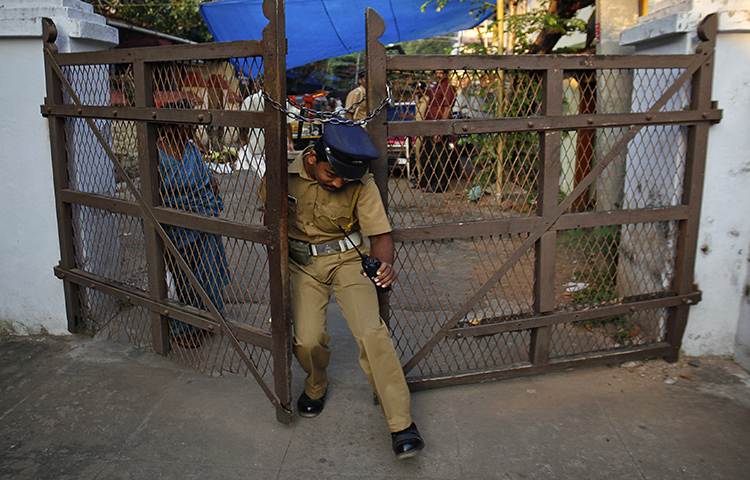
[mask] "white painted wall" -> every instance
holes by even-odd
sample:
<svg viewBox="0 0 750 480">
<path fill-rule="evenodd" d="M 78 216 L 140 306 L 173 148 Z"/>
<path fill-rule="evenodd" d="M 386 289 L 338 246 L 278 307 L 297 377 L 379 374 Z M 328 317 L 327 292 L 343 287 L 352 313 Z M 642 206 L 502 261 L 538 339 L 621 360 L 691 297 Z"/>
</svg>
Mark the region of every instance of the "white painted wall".
<svg viewBox="0 0 750 480">
<path fill-rule="evenodd" d="M 692 53 L 697 42 L 696 27 L 699 21 L 710 13 L 718 12 L 719 27 L 714 64 L 714 80 L 712 97 L 723 111 L 723 120 L 710 128 L 695 274 L 696 282 L 703 293 L 703 301 L 691 309 L 682 349 L 689 355 L 731 355 L 746 368 L 750 368 L 750 235 L 750 131 L 750 32 L 750 0 L 685 0 L 672 2 L 665 0 L 660 2 L 658 10 L 639 20 L 639 25 L 623 32 L 621 41 L 636 48 L 639 54 Z"/>
<path fill-rule="evenodd" d="M 46 95 L 41 18 L 52 18 L 58 28 L 58 46 L 61 53 L 109 48 L 117 43 L 117 31 L 105 24 L 104 18 L 94 14 L 91 6 L 78 0 L 14 0 L 4 4 L 0 10 L 0 141 L 0 171 L 4 172 L 0 193 L 0 217 L 3 227 L 0 232 L 0 331 L 27 334 L 46 332 L 60 335 L 68 332 L 62 283 L 51 271 L 60 259 L 51 165 L 48 124 L 39 111 Z"/>
<path fill-rule="evenodd" d="M 713 96 L 723 110 L 723 120 L 710 129 L 703 205 L 699 238 L 699 252 L 696 262 L 696 281 L 704 293 L 704 300 L 692 309 L 684 342 L 685 350 L 692 354 L 735 354 L 736 343 L 743 344 L 746 351 L 750 348 L 750 338 L 737 338 L 736 333 L 750 322 L 750 316 L 742 314 L 741 307 L 747 296 L 745 291 L 750 263 L 750 139 L 750 20 L 747 21 L 747 33 L 724 33 L 719 35 L 716 54 Z"/>
</svg>

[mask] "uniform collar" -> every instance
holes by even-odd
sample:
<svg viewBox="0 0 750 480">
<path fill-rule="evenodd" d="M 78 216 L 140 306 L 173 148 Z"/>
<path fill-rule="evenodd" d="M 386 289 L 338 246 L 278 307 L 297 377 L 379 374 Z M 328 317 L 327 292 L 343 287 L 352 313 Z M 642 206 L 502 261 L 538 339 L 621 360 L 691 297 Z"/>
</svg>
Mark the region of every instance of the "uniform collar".
<svg viewBox="0 0 750 480">
<path fill-rule="evenodd" d="M 289 165 L 288 170 L 289 173 L 297 174 L 301 177 L 308 180 L 313 181 L 313 180 L 307 173 L 304 167 L 303 159 L 306 154 L 314 149 L 313 144 L 307 147 L 295 157 L 294 161 Z"/>
</svg>

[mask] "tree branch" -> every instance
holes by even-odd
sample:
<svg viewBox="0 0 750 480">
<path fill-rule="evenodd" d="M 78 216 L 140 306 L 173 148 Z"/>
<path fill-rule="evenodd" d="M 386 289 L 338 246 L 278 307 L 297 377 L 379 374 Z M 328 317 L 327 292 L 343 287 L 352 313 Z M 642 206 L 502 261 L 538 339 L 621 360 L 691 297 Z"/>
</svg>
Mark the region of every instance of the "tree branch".
<svg viewBox="0 0 750 480">
<path fill-rule="evenodd" d="M 560 19 L 570 19 L 574 17 L 578 10 L 595 4 L 595 0 L 552 0 L 546 12 L 557 15 Z M 530 47 L 528 53 L 535 54 L 549 54 L 564 34 L 558 31 L 548 28 L 544 28 L 539 34 L 534 42 Z"/>
</svg>

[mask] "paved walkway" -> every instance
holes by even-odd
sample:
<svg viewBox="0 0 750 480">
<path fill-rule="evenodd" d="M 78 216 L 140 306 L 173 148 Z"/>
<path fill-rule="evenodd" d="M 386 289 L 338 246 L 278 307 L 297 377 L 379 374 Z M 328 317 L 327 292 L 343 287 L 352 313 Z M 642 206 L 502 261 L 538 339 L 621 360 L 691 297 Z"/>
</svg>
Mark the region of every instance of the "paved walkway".
<svg viewBox="0 0 750 480">
<path fill-rule="evenodd" d="M 428 446 L 417 458 L 399 461 L 391 454 L 389 436 L 378 407 L 372 405 L 370 389 L 356 362 L 356 348 L 346 335 L 334 335 L 332 383 L 325 412 L 315 419 L 298 418 L 291 427 L 276 423 L 274 410 L 252 378 L 233 376 L 207 378 L 147 351 L 97 338 L 81 337 L 0 337 L 0 479 L 307 479 L 610 479 L 750 479 L 750 376 L 730 361 L 702 358 L 699 366 L 689 366 L 686 359 L 672 366 L 658 360 L 635 366 L 603 367 L 414 393 L 413 411 Z M 295 393 L 301 390 L 302 374 L 295 368 Z"/>
</svg>

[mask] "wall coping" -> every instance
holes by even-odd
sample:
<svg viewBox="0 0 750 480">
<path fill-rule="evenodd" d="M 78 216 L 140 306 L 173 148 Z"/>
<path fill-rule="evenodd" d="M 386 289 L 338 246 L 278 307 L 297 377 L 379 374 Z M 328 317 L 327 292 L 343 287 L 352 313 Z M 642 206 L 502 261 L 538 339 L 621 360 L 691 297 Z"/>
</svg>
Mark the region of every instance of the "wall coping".
<svg viewBox="0 0 750 480">
<path fill-rule="evenodd" d="M 712 12 L 689 11 L 672 14 L 652 19 L 638 25 L 628 28 L 621 33 L 620 40 L 620 45 L 635 45 L 643 42 L 674 35 L 689 34 L 695 35 L 697 27 L 704 17 Z M 750 33 L 750 10 L 727 10 L 716 12 L 718 17 L 718 33 Z"/>
<path fill-rule="evenodd" d="M 119 37 L 117 29 L 107 25 L 104 17 L 94 13 L 92 6 L 80 0 L 15 0 L 0 9 L 0 37 L 14 37 L 41 38 L 43 33 L 42 24 L 42 18 L 51 18 L 56 24 L 61 35 L 73 39 L 90 40 L 101 42 L 110 46 L 117 46 Z"/>
</svg>

